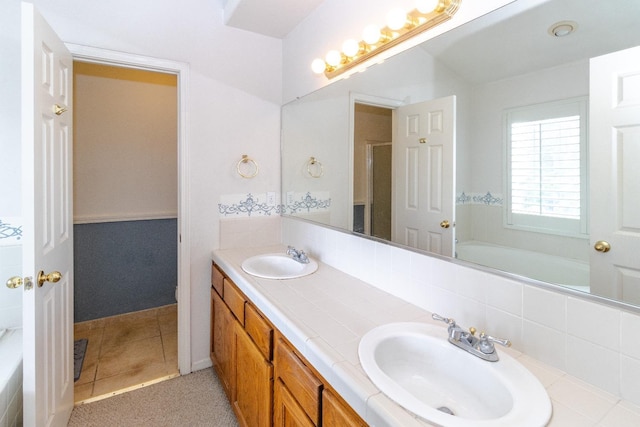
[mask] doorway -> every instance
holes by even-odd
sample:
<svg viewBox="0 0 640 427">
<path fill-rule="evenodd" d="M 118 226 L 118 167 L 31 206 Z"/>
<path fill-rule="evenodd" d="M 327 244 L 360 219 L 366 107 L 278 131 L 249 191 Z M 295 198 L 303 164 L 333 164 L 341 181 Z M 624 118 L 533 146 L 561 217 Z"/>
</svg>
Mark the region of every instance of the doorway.
<svg viewBox="0 0 640 427">
<path fill-rule="evenodd" d="M 353 186 L 353 231 L 384 239 L 391 240 L 392 222 L 391 218 L 392 194 L 392 148 L 393 126 L 392 119 L 393 109 L 381 106 L 372 105 L 356 102 L 354 106 L 353 157 L 353 169 L 354 173 Z"/>
<path fill-rule="evenodd" d="M 184 200 L 178 164 L 178 154 L 183 152 L 184 135 L 180 131 L 178 74 L 132 68 L 117 64 L 75 61 L 75 110 L 76 144 L 74 158 L 74 190 L 76 297 L 75 312 L 77 333 L 92 337 L 82 375 L 76 386 L 76 401 L 90 400 L 178 375 L 178 331 L 183 334 L 177 318 L 179 312 L 176 301 L 183 270 L 178 262 L 185 247 L 180 246 L 181 212 Z"/>
</svg>

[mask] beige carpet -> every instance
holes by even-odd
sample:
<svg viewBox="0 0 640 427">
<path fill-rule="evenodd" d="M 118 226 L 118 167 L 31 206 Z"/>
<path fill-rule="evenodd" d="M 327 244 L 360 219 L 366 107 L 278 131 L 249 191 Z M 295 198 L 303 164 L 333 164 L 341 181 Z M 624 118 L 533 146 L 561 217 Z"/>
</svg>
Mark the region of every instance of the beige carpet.
<svg viewBox="0 0 640 427">
<path fill-rule="evenodd" d="M 108 427 L 152 426 L 156 427 L 193 426 L 232 427 L 238 425 L 230 405 L 213 370 L 209 368 L 133 391 L 74 408 L 68 426 L 89 427 Z"/>
</svg>

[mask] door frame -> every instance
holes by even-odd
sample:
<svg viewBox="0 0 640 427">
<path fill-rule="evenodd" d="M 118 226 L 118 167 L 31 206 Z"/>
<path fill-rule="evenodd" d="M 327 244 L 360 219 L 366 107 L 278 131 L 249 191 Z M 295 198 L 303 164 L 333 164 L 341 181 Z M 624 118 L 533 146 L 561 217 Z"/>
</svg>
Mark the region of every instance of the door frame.
<svg viewBox="0 0 640 427">
<path fill-rule="evenodd" d="M 72 55 L 74 61 L 94 63 L 173 74 L 177 76 L 178 108 L 178 215 L 177 221 L 178 225 L 178 278 L 177 291 L 178 316 L 177 320 L 178 334 L 178 365 L 181 376 L 192 372 L 191 360 L 190 299 L 191 294 L 190 277 L 190 219 L 188 173 L 189 155 L 188 134 L 189 128 L 188 113 L 189 64 L 175 61 L 150 57 L 69 43 L 64 43 Z"/>
</svg>

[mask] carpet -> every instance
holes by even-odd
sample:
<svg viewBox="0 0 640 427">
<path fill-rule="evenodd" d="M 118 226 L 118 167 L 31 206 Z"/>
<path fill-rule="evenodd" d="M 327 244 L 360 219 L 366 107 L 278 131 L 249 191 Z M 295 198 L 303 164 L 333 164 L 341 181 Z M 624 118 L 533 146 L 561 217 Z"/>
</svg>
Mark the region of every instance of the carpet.
<svg viewBox="0 0 640 427">
<path fill-rule="evenodd" d="M 74 381 L 77 381 L 80 377 L 85 356 L 88 343 L 88 339 L 82 339 L 74 341 Z"/>
<path fill-rule="evenodd" d="M 69 422 L 68 427 L 120 427 L 139 426 L 170 427 L 179 426 L 202 427 L 233 427 L 238 426 L 236 418 L 217 377 L 211 368 L 206 369 L 92 403 L 84 404 L 74 408 Z"/>
</svg>

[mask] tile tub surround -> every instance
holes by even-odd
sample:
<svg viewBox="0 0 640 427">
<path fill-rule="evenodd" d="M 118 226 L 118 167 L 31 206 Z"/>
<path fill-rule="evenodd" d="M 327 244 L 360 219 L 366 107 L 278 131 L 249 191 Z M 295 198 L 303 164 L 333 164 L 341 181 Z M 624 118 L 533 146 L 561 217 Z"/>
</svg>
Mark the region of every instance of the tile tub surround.
<svg viewBox="0 0 640 427">
<path fill-rule="evenodd" d="M 415 321 L 432 323 L 442 327 L 443 340 L 446 336 L 446 327 L 432 320 L 430 312 L 321 262 L 318 271 L 312 275 L 296 279 L 282 281 L 256 278 L 243 272 L 240 265 L 244 259 L 257 254 L 284 251 L 286 247 L 279 245 L 260 248 L 246 248 L 217 250 L 213 252 L 213 260 L 220 265 L 236 284 L 319 372 L 369 424 L 380 426 L 426 426 L 430 425 L 403 409 L 385 396 L 372 384 L 360 366 L 357 351 L 360 338 L 369 330 L 379 325 L 400 321 Z M 640 425 L 640 408 L 562 371 L 513 349 L 500 350 L 515 357 L 539 378 L 551 397 L 554 408 L 554 414 L 549 426 L 609 426 Z M 394 278 L 393 283 L 401 282 L 402 278 Z"/>
<path fill-rule="evenodd" d="M 511 339 L 517 349 L 529 356 L 640 407 L 640 345 L 636 340 L 640 332 L 640 315 L 564 293 L 532 286 L 523 282 L 480 270 L 461 266 L 435 256 L 428 256 L 295 219 L 283 217 L 283 243 L 299 247 L 317 259 L 397 297 L 413 303 L 426 310 L 454 318 L 462 325 L 472 325 L 492 335 Z"/>
</svg>

